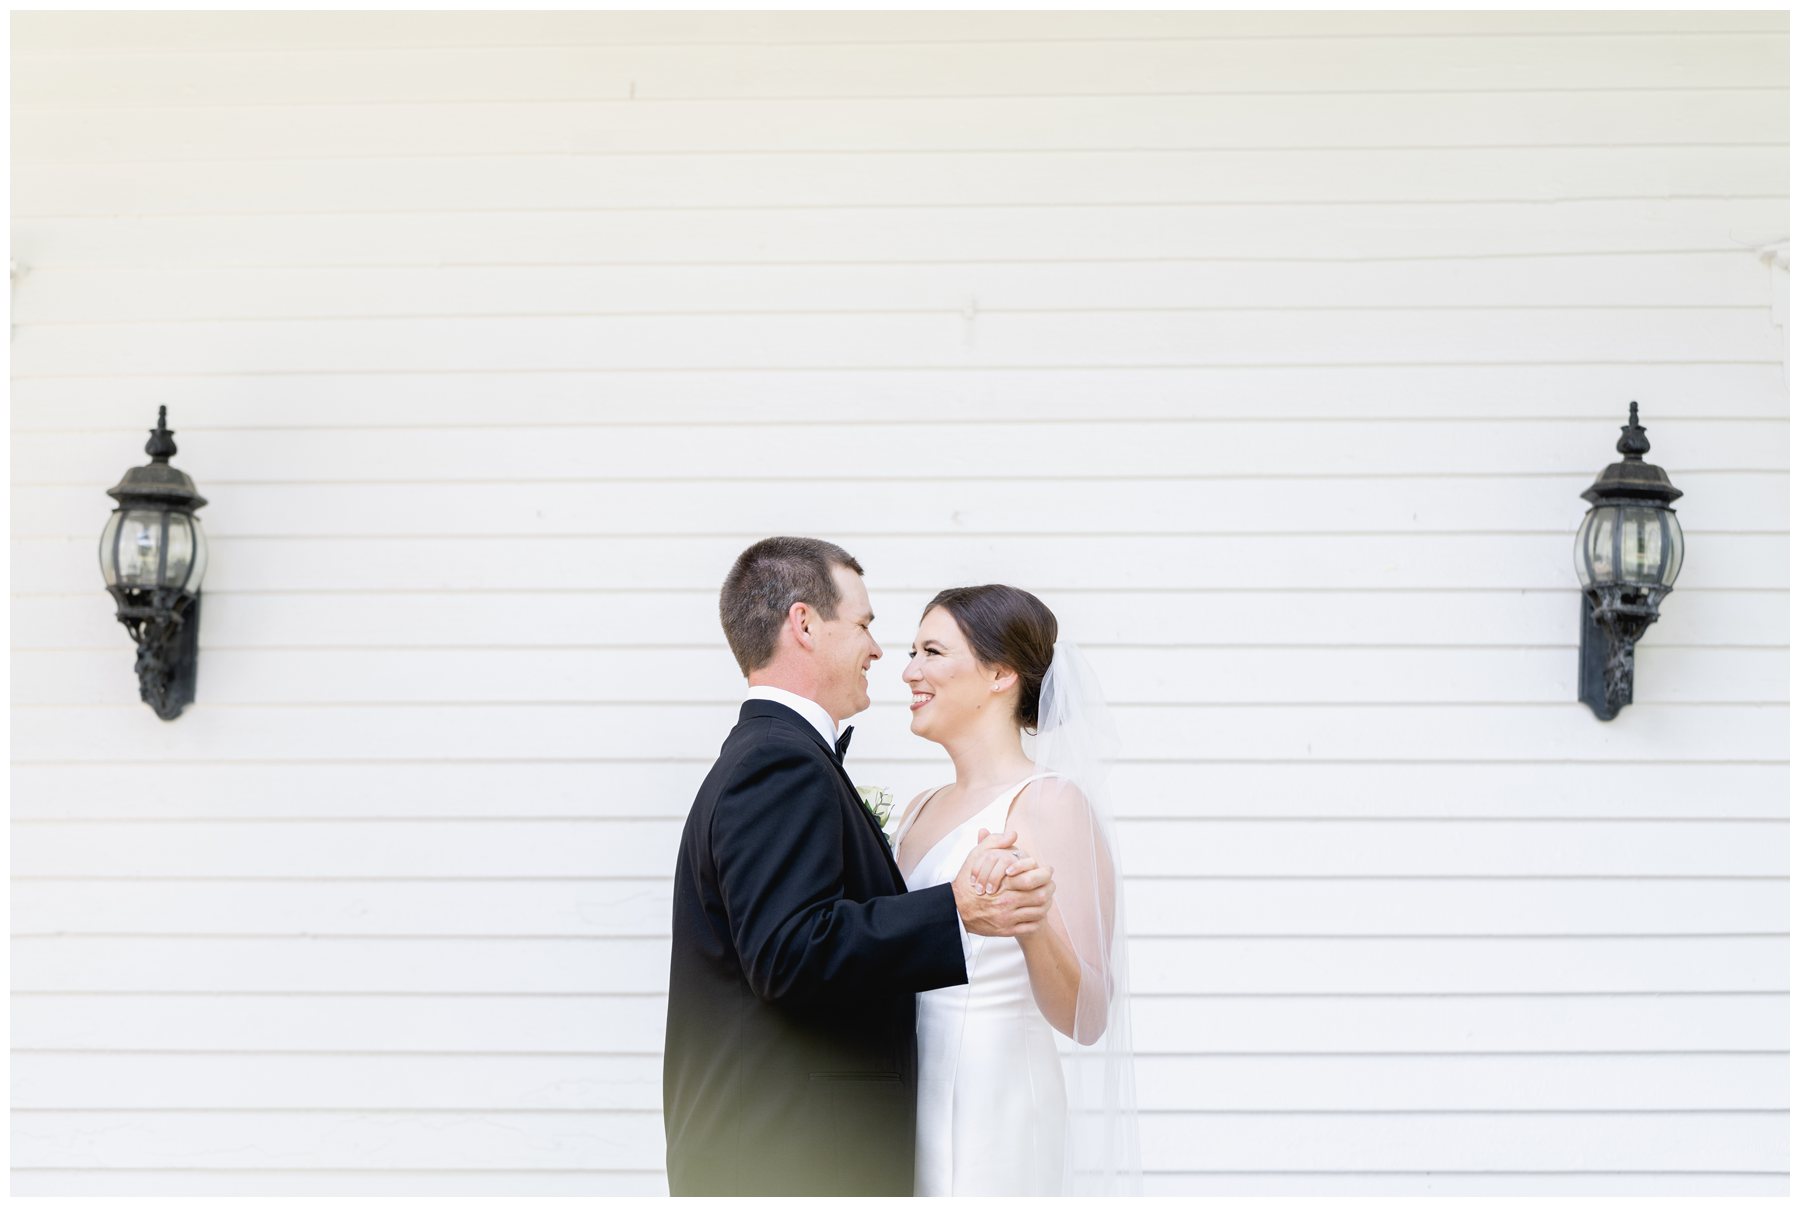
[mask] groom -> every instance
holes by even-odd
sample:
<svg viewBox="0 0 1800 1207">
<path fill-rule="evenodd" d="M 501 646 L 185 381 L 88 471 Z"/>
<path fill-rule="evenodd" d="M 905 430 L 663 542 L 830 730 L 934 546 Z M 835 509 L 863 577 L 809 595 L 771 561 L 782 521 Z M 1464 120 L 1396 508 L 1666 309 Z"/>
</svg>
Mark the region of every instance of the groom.
<svg viewBox="0 0 1800 1207">
<path fill-rule="evenodd" d="M 914 993 L 967 982 L 965 932 L 1005 937 L 1029 931 L 1043 919 L 1053 891 L 1048 868 L 1011 876 L 998 896 L 974 896 L 967 887 L 975 853 L 951 883 L 908 893 L 885 838 L 841 766 L 850 731 L 836 723 L 868 708 L 867 669 L 882 653 L 869 630 L 873 618 L 859 563 L 833 543 L 776 536 L 741 553 L 720 591 L 720 614 L 728 642 L 750 686 L 738 720 L 695 798 L 684 832 L 675 876 L 673 940 L 663 1093 L 669 1181 L 673 1195 L 911 1195 L 913 1188 L 916 1065 Z M 979 850 L 1012 845 L 1013 834 L 988 838 Z"/>
</svg>

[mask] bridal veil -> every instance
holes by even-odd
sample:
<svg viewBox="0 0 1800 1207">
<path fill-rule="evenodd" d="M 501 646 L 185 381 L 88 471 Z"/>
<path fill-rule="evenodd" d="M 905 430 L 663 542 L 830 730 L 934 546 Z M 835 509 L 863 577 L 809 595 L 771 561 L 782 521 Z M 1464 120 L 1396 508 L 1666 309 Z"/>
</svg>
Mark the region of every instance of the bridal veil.
<svg viewBox="0 0 1800 1207">
<path fill-rule="evenodd" d="M 1059 639 L 1041 690 L 1033 755 L 1037 773 L 1052 776 L 1029 785 L 1015 807 L 1029 824 L 1036 859 L 1054 870 L 1056 889 L 1050 921 L 1060 922 L 1081 966 L 1072 1038 L 1058 1035 L 1067 1101 L 1063 1183 L 1064 1194 L 1134 1195 L 1142 1192 L 1134 1074 L 1123 877 L 1105 779 L 1120 745 L 1095 673 L 1073 642 Z"/>
</svg>

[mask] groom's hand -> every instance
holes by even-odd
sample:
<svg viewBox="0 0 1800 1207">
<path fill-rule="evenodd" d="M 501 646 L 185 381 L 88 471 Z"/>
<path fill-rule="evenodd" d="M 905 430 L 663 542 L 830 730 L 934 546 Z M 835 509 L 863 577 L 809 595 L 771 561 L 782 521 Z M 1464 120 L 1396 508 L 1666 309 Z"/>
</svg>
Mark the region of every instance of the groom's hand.
<svg viewBox="0 0 1800 1207">
<path fill-rule="evenodd" d="M 1009 847 L 1017 840 L 1014 832 L 984 837 L 952 881 L 956 905 L 965 927 L 970 933 L 993 937 L 1015 937 L 1033 933 L 1042 924 L 1054 893 L 1051 868 L 1036 867 L 1006 877 L 1001 891 L 995 895 L 986 895 L 970 885 L 976 869 L 987 862 L 991 851 Z"/>
</svg>

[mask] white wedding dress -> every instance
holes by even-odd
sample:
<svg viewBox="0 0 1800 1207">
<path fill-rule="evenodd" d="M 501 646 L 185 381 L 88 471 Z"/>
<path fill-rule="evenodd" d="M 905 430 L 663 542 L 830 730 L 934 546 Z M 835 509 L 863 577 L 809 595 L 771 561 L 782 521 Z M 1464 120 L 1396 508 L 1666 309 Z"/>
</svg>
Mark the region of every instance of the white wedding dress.
<svg viewBox="0 0 1800 1207">
<path fill-rule="evenodd" d="M 919 1065 L 915 1194 L 922 1196 L 969 1195 L 1035 1196 L 1060 1194 L 1063 1189 L 1066 1100 L 1056 1032 L 1039 1011 L 1033 996 L 1024 955 L 1016 939 L 970 935 L 969 983 L 918 994 L 918 1045 Z M 977 844 L 977 831 L 1004 832 L 1009 809 L 1021 790 L 1041 773 L 1011 786 L 927 851 L 906 879 L 909 892 L 949 882 Z M 902 820 L 894 841 L 896 851 L 923 806 Z"/>
</svg>

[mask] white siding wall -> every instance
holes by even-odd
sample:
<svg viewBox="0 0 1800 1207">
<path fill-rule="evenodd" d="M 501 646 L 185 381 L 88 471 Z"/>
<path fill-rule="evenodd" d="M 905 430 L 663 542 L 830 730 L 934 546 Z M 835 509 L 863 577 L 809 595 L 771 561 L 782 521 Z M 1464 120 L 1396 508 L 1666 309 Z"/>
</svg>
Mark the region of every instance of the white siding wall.
<svg viewBox="0 0 1800 1207">
<path fill-rule="evenodd" d="M 25 1192 L 657 1192 L 669 871 L 681 819 L 740 689 L 713 619 L 716 582 L 743 544 L 778 530 L 835 538 L 865 561 L 887 657 L 852 760 L 856 777 L 910 794 L 948 766 L 906 732 L 898 669 L 921 603 L 942 585 L 1004 579 L 1041 592 L 1106 675 L 1133 744 L 1116 780 L 1130 865 L 1146 1158 L 1159 1193 L 1784 1192 L 1787 1058 L 1788 412 L 1771 272 L 1753 248 L 1787 234 L 1786 14 L 1782 13 L 20 15 L 14 18 L 13 1186 Z M 200 703 L 170 726 L 143 708 L 93 563 L 113 484 L 163 403 L 212 506 Z M 1686 571 L 1640 654 L 1639 702 L 1608 726 L 1575 703 L 1577 612 L 1570 539 L 1630 399 L 1638 399 L 1691 539 Z"/>
</svg>

